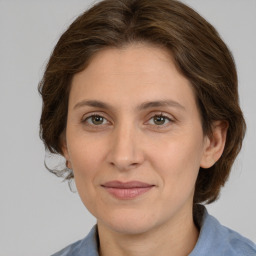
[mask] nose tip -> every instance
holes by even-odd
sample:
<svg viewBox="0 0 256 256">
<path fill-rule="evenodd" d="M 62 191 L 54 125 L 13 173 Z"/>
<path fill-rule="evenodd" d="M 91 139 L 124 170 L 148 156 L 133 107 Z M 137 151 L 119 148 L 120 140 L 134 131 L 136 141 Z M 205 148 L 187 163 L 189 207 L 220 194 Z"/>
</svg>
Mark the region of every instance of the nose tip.
<svg viewBox="0 0 256 256">
<path fill-rule="evenodd" d="M 132 160 L 129 158 L 116 158 L 115 160 L 110 162 L 111 165 L 116 167 L 118 170 L 123 171 L 135 168 L 139 165 L 139 161 L 133 160 Z"/>
<path fill-rule="evenodd" d="M 141 146 L 142 146 L 139 141 L 139 136 L 137 136 L 134 131 L 133 133 L 131 130 L 126 129 L 122 132 L 120 132 L 115 135 L 111 140 L 111 144 L 109 148 L 108 160 L 111 165 L 116 167 L 118 170 L 123 171 L 135 168 L 139 166 L 144 160 L 143 152 Z"/>
</svg>

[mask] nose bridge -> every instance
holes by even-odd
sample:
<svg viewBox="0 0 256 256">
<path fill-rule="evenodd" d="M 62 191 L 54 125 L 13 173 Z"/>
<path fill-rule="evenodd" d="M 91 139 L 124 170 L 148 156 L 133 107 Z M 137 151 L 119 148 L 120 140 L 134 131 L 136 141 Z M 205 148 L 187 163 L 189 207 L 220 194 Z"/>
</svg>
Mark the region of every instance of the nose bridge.
<svg viewBox="0 0 256 256">
<path fill-rule="evenodd" d="M 116 167 L 121 170 L 126 170 L 136 166 L 143 161 L 143 155 L 139 145 L 139 129 L 135 126 L 133 122 L 126 121 L 121 123 L 115 127 L 111 141 L 111 144 L 109 152 L 109 162 Z"/>
</svg>

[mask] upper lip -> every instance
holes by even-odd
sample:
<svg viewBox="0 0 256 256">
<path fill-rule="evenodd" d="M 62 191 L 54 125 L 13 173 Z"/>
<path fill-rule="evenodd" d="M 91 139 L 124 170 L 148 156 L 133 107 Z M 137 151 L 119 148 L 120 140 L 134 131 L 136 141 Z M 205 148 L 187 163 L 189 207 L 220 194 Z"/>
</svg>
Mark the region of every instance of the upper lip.
<svg viewBox="0 0 256 256">
<path fill-rule="evenodd" d="M 120 182 L 122 181 L 110 181 L 108 182 L 107 182 L 102 185 L 103 187 L 112 188 L 128 189 L 131 188 L 145 188 L 154 186 L 154 185 L 138 181 Z"/>
</svg>

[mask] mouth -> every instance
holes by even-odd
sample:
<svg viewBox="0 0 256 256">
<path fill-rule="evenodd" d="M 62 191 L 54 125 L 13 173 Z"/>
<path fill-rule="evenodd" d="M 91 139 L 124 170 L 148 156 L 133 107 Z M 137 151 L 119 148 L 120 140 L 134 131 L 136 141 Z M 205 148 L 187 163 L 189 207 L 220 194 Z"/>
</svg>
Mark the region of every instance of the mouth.
<svg viewBox="0 0 256 256">
<path fill-rule="evenodd" d="M 129 200 L 134 199 L 147 192 L 152 189 L 155 185 L 150 184 L 137 181 L 124 182 L 116 181 L 111 181 L 102 185 L 103 188 L 110 194 L 116 198 L 122 200 Z"/>
</svg>

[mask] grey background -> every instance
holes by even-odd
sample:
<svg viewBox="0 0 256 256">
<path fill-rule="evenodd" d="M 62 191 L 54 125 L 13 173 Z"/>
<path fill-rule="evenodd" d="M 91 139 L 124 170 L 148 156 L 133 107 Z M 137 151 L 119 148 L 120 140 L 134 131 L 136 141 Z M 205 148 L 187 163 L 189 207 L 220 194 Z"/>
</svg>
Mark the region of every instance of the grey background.
<svg viewBox="0 0 256 256">
<path fill-rule="evenodd" d="M 37 85 L 41 77 L 47 60 L 60 35 L 76 16 L 93 3 L 93 1 L 77 0 L 36 1 L 0 0 L 0 142 L 0 166 L 1 170 L 0 189 L 0 256 L 41 256 L 48 255 L 85 236 L 95 222 L 80 201 L 77 193 L 70 192 L 67 184 L 49 173 L 44 166 L 44 148 L 38 136 L 39 121 L 41 108 L 41 100 L 37 92 Z M 242 151 L 234 166 L 232 174 L 219 200 L 207 209 L 224 224 L 248 237 L 256 242 L 256 207 L 255 203 L 256 187 L 256 171 L 254 162 L 256 150 L 256 103 L 255 99 L 256 91 L 255 61 L 256 57 L 256 0 L 187 0 L 186 3 L 193 7 L 216 27 L 232 51 L 236 60 L 239 76 L 241 105 L 244 112 L 248 127 L 247 133 Z"/>
</svg>

